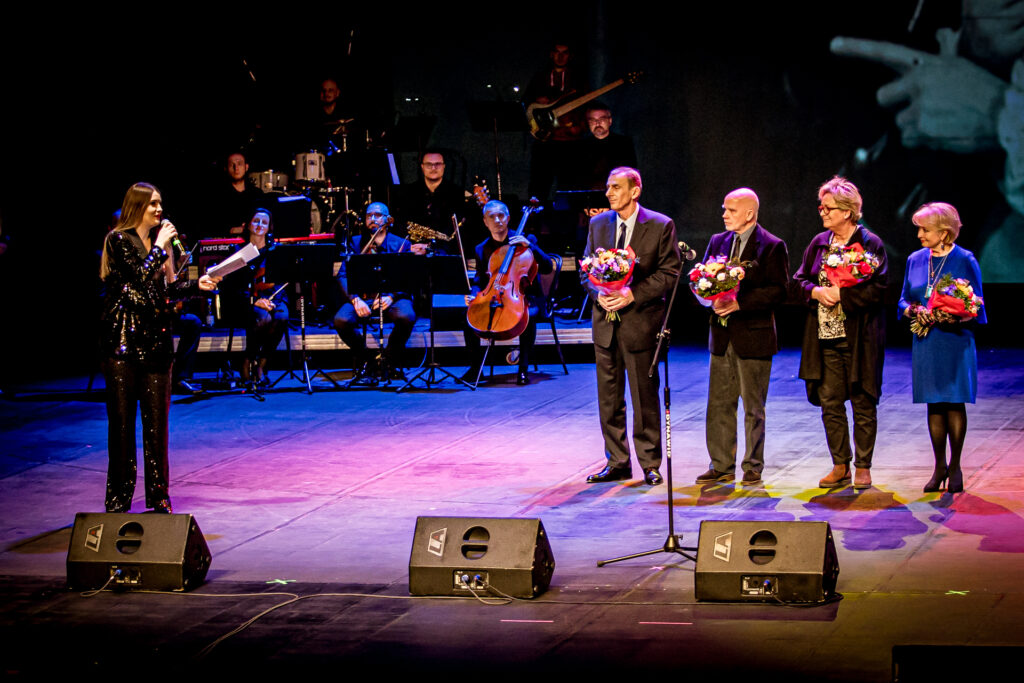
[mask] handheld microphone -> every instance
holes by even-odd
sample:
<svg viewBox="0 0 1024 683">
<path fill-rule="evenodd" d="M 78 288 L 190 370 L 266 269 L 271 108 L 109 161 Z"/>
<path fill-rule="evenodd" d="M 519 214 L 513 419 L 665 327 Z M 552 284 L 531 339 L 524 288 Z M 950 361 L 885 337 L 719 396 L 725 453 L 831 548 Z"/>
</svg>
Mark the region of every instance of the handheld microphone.
<svg viewBox="0 0 1024 683">
<path fill-rule="evenodd" d="M 688 244 L 683 241 L 679 241 L 677 245 L 680 251 L 681 256 L 684 261 L 693 260 L 696 258 L 696 252 Z"/>
<path fill-rule="evenodd" d="M 177 235 L 171 239 L 171 244 L 178 249 L 181 254 L 187 254 L 188 250 L 184 246 L 182 242 L 179 239 Z M 170 224 L 170 220 L 163 218 L 161 222 L 161 228 L 166 224 Z"/>
</svg>

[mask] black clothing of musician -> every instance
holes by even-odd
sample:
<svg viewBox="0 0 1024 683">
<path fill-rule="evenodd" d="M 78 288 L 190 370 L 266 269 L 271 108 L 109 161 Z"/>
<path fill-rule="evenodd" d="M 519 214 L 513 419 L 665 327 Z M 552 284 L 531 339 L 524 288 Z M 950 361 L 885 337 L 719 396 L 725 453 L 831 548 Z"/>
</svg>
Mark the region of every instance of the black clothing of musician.
<svg viewBox="0 0 1024 683">
<path fill-rule="evenodd" d="M 609 173 L 617 167 L 637 167 L 637 160 L 634 144 L 630 137 L 611 132 L 602 139 L 592 135 L 578 142 L 573 183 L 576 189 L 604 189 Z"/>
<path fill-rule="evenodd" d="M 413 222 L 445 234 L 451 234 L 454 228 L 450 217 L 455 214 L 461 217 L 465 214 L 465 203 L 464 192 L 453 183 L 443 179 L 432 192 L 423 180 L 418 181 L 401 186 L 397 217 L 397 222 L 402 225 Z M 455 255 L 459 255 L 459 247 L 453 242 L 435 241 L 434 246 L 435 251 Z"/>
<path fill-rule="evenodd" d="M 226 177 L 212 193 L 209 212 L 204 217 L 204 224 L 199 234 L 192 236 L 202 238 L 224 238 L 242 234 L 251 217 L 258 208 L 266 203 L 266 198 L 262 190 L 247 181 L 249 166 L 244 155 L 237 152 L 230 155 L 226 161 Z"/>
<path fill-rule="evenodd" d="M 349 291 L 346 265 L 343 261 L 338 274 L 338 283 L 343 304 L 334 317 L 334 326 L 341 339 L 353 352 L 354 365 L 358 370 L 367 363 L 365 338 L 358 328 L 359 324 L 372 321 L 380 314 L 374 307 L 369 314 L 359 315 L 360 307 L 370 311 L 375 296 L 371 294 L 356 294 Z M 393 329 L 388 339 L 387 354 L 392 363 L 401 364 L 400 356 L 411 334 L 416 318 L 410 295 L 402 292 L 380 293 L 380 298 L 390 297 L 393 301 L 383 312 L 384 320 L 393 324 Z M 370 248 L 367 253 L 408 253 L 411 247 L 408 240 L 386 233 L 380 244 Z M 381 223 L 389 219 L 387 207 L 375 202 L 368 207 L 367 226 L 374 230 L 378 229 Z M 361 253 L 364 242 L 361 234 L 353 238 L 354 253 Z"/>
<path fill-rule="evenodd" d="M 170 301 L 197 293 L 199 288 L 213 290 L 213 280 L 205 276 L 199 281 L 175 281 L 168 284 L 164 265 L 168 260 L 169 239 L 176 233 L 170 224 L 161 221 L 162 211 L 159 193 L 151 185 L 139 184 L 130 189 L 123 205 L 121 224 L 106 237 L 101 274 L 105 282 L 106 296 L 101 317 L 101 349 L 107 386 L 108 442 L 109 459 L 105 507 L 107 512 L 126 512 L 130 510 L 136 481 L 136 443 L 135 426 L 137 406 L 141 407 L 146 498 L 146 507 L 159 512 L 172 512 L 168 491 L 168 424 L 173 346 L 172 329 L 174 314 Z M 144 241 L 159 224 L 160 230 L 147 250 Z"/>
<path fill-rule="evenodd" d="M 272 299 L 273 310 L 269 312 L 255 303 L 271 296 L 282 283 L 275 281 L 274 274 L 267 264 L 271 253 L 277 248 L 272 242 L 260 250 L 259 255 L 243 268 L 231 274 L 225 281 L 231 284 L 222 287 L 222 301 L 229 319 L 246 329 L 246 361 L 256 361 L 257 381 L 264 381 L 266 361 L 272 352 L 278 347 L 289 323 L 289 302 L 286 290 L 282 290 Z M 243 367 L 243 378 L 247 375 Z"/>
</svg>

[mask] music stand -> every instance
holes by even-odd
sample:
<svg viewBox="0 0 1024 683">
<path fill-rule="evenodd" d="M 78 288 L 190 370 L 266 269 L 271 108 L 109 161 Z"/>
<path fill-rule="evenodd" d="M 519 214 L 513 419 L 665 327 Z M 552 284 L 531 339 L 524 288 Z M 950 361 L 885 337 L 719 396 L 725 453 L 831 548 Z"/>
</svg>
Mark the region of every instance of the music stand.
<svg viewBox="0 0 1024 683">
<path fill-rule="evenodd" d="M 571 210 L 579 214 L 589 209 L 597 209 L 608 210 L 609 204 L 605 190 L 561 190 L 555 192 L 552 208 L 557 211 Z M 576 322 L 581 322 L 588 311 L 589 291 L 584 287 L 583 296 L 579 306 Z M 577 308 L 574 308 L 571 314 L 576 312 Z"/>
<path fill-rule="evenodd" d="M 517 132 L 527 130 L 527 124 L 521 104 L 515 102 L 493 101 L 472 101 L 467 104 L 467 111 L 472 131 L 477 132 L 492 132 L 493 139 L 495 174 L 497 193 L 497 199 L 502 201 L 503 195 L 500 156 L 499 132 Z"/>
<path fill-rule="evenodd" d="M 560 211 L 571 210 L 577 212 L 582 212 L 588 209 L 595 208 L 606 210 L 610 207 L 605 190 L 589 190 L 559 190 L 555 192 L 552 206 L 553 210 Z"/>
<path fill-rule="evenodd" d="M 426 258 L 410 252 L 403 253 L 359 254 L 352 256 L 346 265 L 349 292 L 395 293 L 400 292 L 415 296 L 426 277 Z M 378 344 L 382 361 L 379 366 L 380 379 L 386 383 L 390 383 L 388 361 L 383 338 L 384 310 L 378 307 L 377 312 L 379 325 Z"/>
<path fill-rule="evenodd" d="M 307 286 L 314 281 L 333 278 L 333 265 L 337 256 L 337 246 L 329 243 L 317 243 L 313 244 L 278 244 L 267 256 L 267 269 L 274 273 L 275 278 L 284 281 L 298 283 L 299 289 L 298 301 L 300 320 L 302 363 L 303 371 L 300 378 L 292 368 L 287 374 L 305 383 L 308 393 L 312 394 L 312 378 L 318 375 L 325 377 L 337 388 L 342 388 L 332 377 L 318 367 L 314 368 L 315 372 L 311 375 L 306 333 L 305 296 Z"/>
<path fill-rule="evenodd" d="M 475 390 L 475 386 L 457 376 L 440 365 L 435 359 L 435 320 L 433 300 L 433 294 L 455 294 L 467 295 L 470 291 L 464 264 L 460 256 L 439 255 L 435 254 L 426 258 L 427 264 L 427 298 L 430 303 L 429 362 L 423 367 L 401 387 L 396 392 L 400 392 L 412 386 L 413 382 L 422 378 L 428 391 L 433 384 L 438 384 L 444 380 L 444 376 L 435 378 L 438 372 Z"/>
</svg>

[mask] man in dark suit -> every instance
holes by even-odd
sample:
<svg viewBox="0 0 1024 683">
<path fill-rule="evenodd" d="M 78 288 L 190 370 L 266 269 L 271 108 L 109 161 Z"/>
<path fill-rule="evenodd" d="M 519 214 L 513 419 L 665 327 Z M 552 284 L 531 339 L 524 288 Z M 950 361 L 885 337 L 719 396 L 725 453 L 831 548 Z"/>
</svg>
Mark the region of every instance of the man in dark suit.
<svg viewBox="0 0 1024 683">
<path fill-rule="evenodd" d="M 681 266 L 674 222 L 666 216 L 643 208 L 637 203 L 643 187 L 640 174 L 629 166 L 612 169 L 608 178 L 606 195 L 611 209 L 591 218 L 585 254 L 591 254 L 598 248 L 632 248 L 637 258 L 630 285 L 614 292 L 603 293 L 583 276 L 583 281 L 595 303 L 592 316 L 596 362 L 599 410 L 608 466 L 587 478 L 588 483 L 606 482 L 631 478 L 630 451 L 626 439 L 626 415 L 625 386 L 628 379 L 633 407 L 635 452 L 647 485 L 657 485 L 663 481 L 658 469 L 662 460 L 659 375 L 647 376 L 657 342 L 656 338 L 665 310 L 665 296 L 671 288 Z M 615 311 L 620 315 L 619 321 L 608 321 L 605 314 Z"/>
<path fill-rule="evenodd" d="M 358 293 L 350 290 L 346 265 L 343 261 L 338 271 L 337 282 L 342 302 L 332 321 L 339 336 L 352 351 L 357 383 L 374 373 L 367 351 L 364 337 L 359 328 L 360 323 L 369 320 L 371 314 L 382 315 L 384 320 L 394 325 L 389 337 L 385 354 L 392 364 L 389 379 L 405 379 L 399 367 L 402 353 L 411 335 L 416 318 L 410 295 L 402 292 Z M 396 236 L 388 232 L 392 222 L 387 205 L 375 201 L 367 207 L 365 219 L 366 235 L 356 235 L 352 239 L 354 254 L 388 254 L 414 251 L 408 240 Z M 364 250 L 365 240 L 372 241 Z"/>
<path fill-rule="evenodd" d="M 742 484 L 753 485 L 760 483 L 764 464 L 765 408 L 773 356 L 779 351 L 773 310 L 785 300 L 788 277 L 788 255 L 786 245 L 757 223 L 759 204 L 758 196 L 747 187 L 729 192 L 723 203 L 723 220 L 726 230 L 713 236 L 707 248 L 704 260 L 723 255 L 734 261 L 747 262 L 745 278 L 741 281 L 736 298 L 720 298 L 713 303 L 710 319 L 709 349 L 711 354 L 709 388 L 706 415 L 706 442 L 711 462 L 708 471 L 696 478 L 697 483 L 731 481 L 735 478 L 737 442 L 737 404 L 741 397 L 744 407 L 745 449 Z"/>
</svg>

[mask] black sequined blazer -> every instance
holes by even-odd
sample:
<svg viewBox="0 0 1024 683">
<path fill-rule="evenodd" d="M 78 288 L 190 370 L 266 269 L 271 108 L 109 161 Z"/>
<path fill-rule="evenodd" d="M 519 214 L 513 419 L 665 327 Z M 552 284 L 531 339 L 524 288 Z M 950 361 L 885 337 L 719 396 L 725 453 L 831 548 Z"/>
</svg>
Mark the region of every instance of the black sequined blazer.
<svg viewBox="0 0 1024 683">
<path fill-rule="evenodd" d="M 170 367 L 173 351 L 172 325 L 174 316 L 172 300 L 184 298 L 198 293 L 198 282 L 179 280 L 169 285 L 165 283 L 164 273 L 161 267 L 168 257 L 167 253 L 156 245 L 147 253 L 141 239 L 134 230 L 109 232 L 104 245 L 110 271 L 105 281 L 106 294 L 101 319 L 100 349 L 103 357 L 129 360 L 159 367 Z"/>
</svg>

